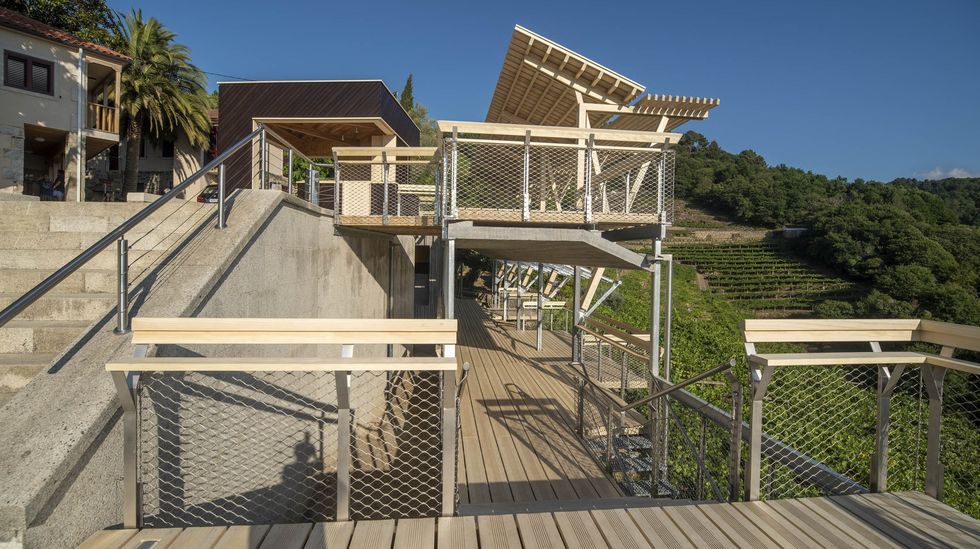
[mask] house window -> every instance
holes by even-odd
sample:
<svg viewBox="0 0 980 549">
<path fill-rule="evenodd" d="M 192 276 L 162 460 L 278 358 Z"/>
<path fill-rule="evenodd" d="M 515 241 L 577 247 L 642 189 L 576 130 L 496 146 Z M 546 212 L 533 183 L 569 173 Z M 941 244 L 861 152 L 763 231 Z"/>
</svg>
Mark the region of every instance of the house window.
<svg viewBox="0 0 980 549">
<path fill-rule="evenodd" d="M 53 91 L 53 63 L 7 51 L 4 51 L 4 85 L 11 87 L 52 95 Z"/>
<path fill-rule="evenodd" d="M 162 158 L 174 158 L 174 142 L 169 140 L 162 140 Z"/>
</svg>

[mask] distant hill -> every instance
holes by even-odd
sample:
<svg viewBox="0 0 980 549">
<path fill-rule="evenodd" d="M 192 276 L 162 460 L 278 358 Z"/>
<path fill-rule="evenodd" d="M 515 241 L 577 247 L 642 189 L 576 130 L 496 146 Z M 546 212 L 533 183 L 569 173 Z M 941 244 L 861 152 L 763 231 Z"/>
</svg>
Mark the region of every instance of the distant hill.
<svg viewBox="0 0 980 549">
<path fill-rule="evenodd" d="M 769 166 L 763 157 L 751 151 L 731 154 L 696 132 L 688 132 L 676 147 L 677 155 L 675 193 L 679 198 L 740 223 L 772 228 L 788 225 L 805 226 L 809 230 L 794 245 L 794 252 L 875 288 L 860 300 L 828 301 L 821 305 L 822 313 L 831 316 L 894 317 L 931 317 L 980 326 L 980 211 L 980 179 L 950 179 L 931 181 L 900 179 L 887 183 L 858 180 L 852 182 L 782 165 Z"/>
</svg>

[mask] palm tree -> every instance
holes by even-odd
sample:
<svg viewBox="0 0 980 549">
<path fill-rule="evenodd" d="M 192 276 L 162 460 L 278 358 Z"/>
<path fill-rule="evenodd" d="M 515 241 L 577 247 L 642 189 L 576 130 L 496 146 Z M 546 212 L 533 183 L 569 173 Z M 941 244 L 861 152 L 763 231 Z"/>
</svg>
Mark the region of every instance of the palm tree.
<svg viewBox="0 0 980 549">
<path fill-rule="evenodd" d="M 176 35 L 154 18 L 144 20 L 141 11 L 134 10 L 123 18 L 118 28 L 124 45 L 123 50 L 132 60 L 124 70 L 121 79 L 120 110 L 126 121 L 125 179 L 124 183 L 126 190 L 135 190 L 137 185 L 140 145 L 145 130 L 154 141 L 164 137 L 174 138 L 178 130 L 183 130 L 193 146 L 206 146 L 209 138 L 208 98 L 205 74 L 191 63 L 188 47 L 174 42 Z"/>
</svg>

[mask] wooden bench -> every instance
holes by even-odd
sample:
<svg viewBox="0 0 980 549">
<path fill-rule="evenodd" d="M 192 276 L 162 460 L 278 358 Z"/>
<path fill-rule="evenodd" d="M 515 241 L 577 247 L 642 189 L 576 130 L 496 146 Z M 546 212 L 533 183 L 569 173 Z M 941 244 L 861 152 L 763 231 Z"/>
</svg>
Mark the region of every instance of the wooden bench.
<svg viewBox="0 0 980 549">
<path fill-rule="evenodd" d="M 350 448 L 351 425 L 350 402 L 350 372 L 369 371 L 431 371 L 441 374 L 442 425 L 456 425 L 457 320 L 401 319 L 169 318 L 137 318 L 132 319 L 132 341 L 135 346 L 134 357 L 106 363 L 106 370 L 112 374 L 123 411 L 124 443 L 124 523 L 127 528 L 137 527 L 139 494 L 137 474 L 138 420 L 138 382 L 140 374 L 155 372 L 334 372 L 337 390 L 338 448 Z M 273 357 L 147 357 L 151 345 L 233 345 L 309 345 L 340 344 L 340 356 L 323 358 Z M 355 345 L 411 345 L 420 344 L 441 346 L 441 357 L 354 357 Z M 338 451 L 337 520 L 347 520 L 349 515 L 350 479 L 350 453 Z M 455 479 L 456 428 L 443 428 L 442 433 L 443 479 Z M 443 482 L 442 499 L 443 514 L 452 515 L 455 509 L 455 482 Z"/>
<path fill-rule="evenodd" d="M 876 436 L 870 483 L 873 491 L 884 491 L 886 487 L 888 434 L 890 398 L 907 366 L 919 366 L 929 397 L 929 414 L 925 488 L 926 493 L 936 498 L 942 498 L 942 467 L 940 461 L 940 441 L 943 383 L 946 370 L 955 370 L 973 375 L 980 374 L 980 363 L 954 358 L 956 350 L 980 351 L 980 327 L 919 319 L 752 319 L 743 321 L 741 325 L 750 374 L 751 404 L 749 463 L 746 469 L 746 488 L 748 499 L 759 499 L 763 403 L 775 369 L 787 367 L 872 366 L 878 370 Z M 758 353 L 755 345 L 768 343 L 865 343 L 869 350 L 789 353 Z M 940 346 L 939 354 L 919 351 L 882 351 L 882 342 L 922 342 Z"/>
</svg>

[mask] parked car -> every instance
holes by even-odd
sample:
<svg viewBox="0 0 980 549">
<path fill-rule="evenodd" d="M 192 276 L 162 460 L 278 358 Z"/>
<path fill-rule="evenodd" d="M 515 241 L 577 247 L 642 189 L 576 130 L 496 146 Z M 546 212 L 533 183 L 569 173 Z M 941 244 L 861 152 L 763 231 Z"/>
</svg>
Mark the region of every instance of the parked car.
<svg viewBox="0 0 980 549">
<path fill-rule="evenodd" d="M 219 199 L 219 189 L 217 184 L 208 185 L 197 197 L 197 202 L 202 203 L 218 203 Z"/>
</svg>

